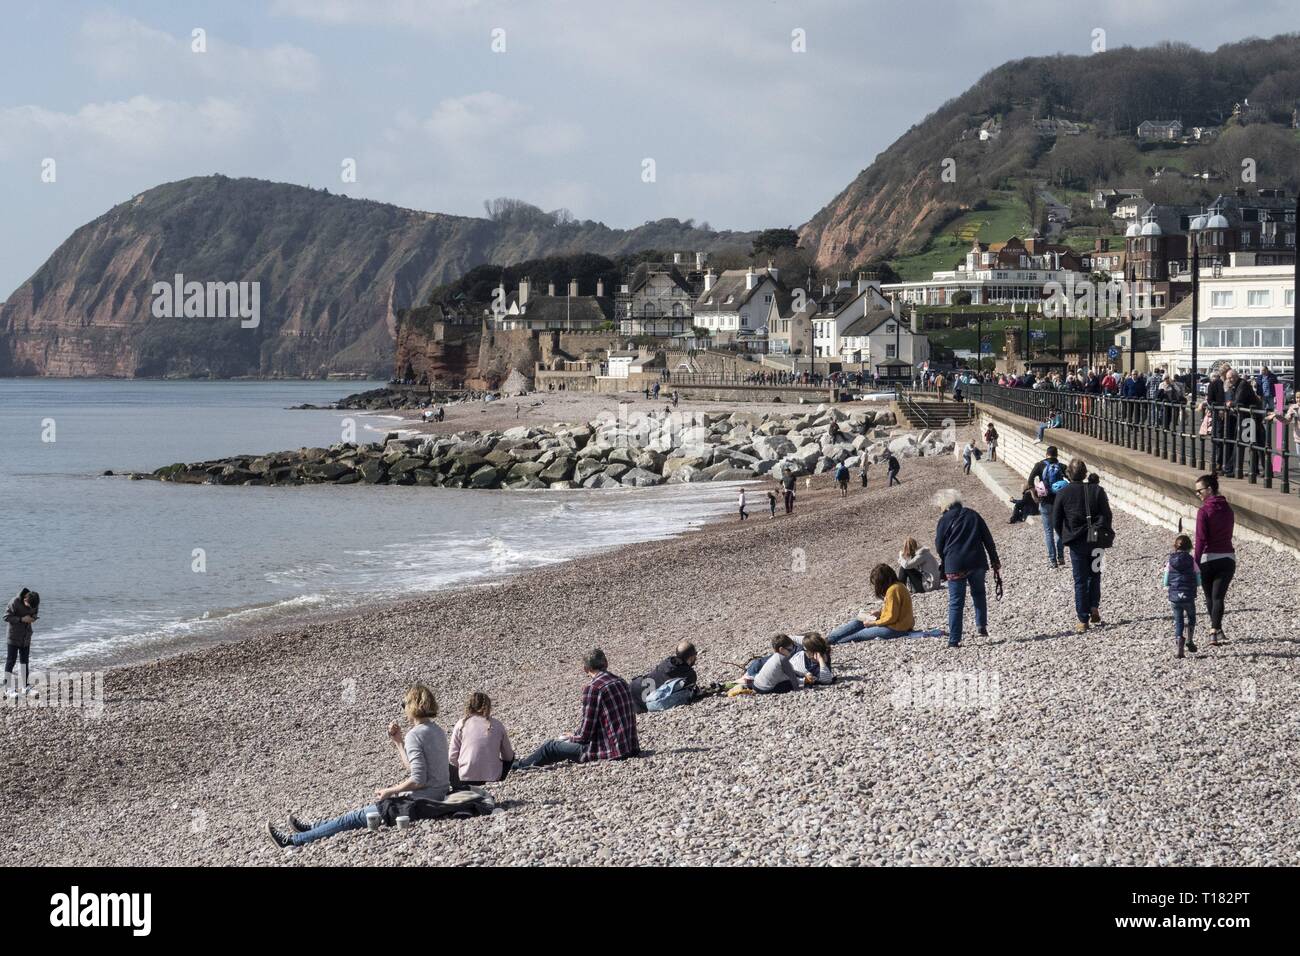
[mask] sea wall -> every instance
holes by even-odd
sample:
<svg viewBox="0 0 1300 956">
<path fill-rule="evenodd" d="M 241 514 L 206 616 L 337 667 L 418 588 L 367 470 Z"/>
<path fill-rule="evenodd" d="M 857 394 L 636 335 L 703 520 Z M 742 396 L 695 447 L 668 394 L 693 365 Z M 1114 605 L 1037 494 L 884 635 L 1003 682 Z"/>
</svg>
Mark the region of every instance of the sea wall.
<svg viewBox="0 0 1300 956">
<path fill-rule="evenodd" d="M 1198 503 L 1193 491 L 1199 470 L 1062 429 L 1048 429 L 1043 444 L 1035 444 L 1036 421 L 976 402 L 978 427 L 982 435 L 991 420 L 999 432 L 998 457 L 1019 474 L 1025 477 L 1044 456 L 1046 445 L 1055 445 L 1063 463 L 1081 456 L 1100 476 L 1113 508 L 1128 513 L 1153 526 L 1193 534 Z M 1237 539 L 1263 543 L 1300 558 L 1300 495 L 1282 495 L 1276 486 L 1272 489 L 1238 480 L 1224 480 L 1221 489 L 1235 511 Z M 1152 546 L 1154 555 L 1170 547 L 1169 535 L 1153 534 Z"/>
</svg>

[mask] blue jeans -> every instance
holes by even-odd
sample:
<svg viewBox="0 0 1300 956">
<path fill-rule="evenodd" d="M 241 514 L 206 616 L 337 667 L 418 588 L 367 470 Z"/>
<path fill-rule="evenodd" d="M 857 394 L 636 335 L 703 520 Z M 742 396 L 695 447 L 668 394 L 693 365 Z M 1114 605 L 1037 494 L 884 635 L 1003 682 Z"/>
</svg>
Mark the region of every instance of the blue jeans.
<svg viewBox="0 0 1300 956">
<path fill-rule="evenodd" d="M 534 752 L 517 763 L 517 769 L 525 769 L 536 766 L 543 766 L 568 760 L 577 762 L 583 751 L 583 745 L 572 741 L 555 739 L 546 741 Z"/>
<path fill-rule="evenodd" d="M 969 582 L 977 629 L 987 629 L 987 607 L 985 581 L 987 572 L 984 568 L 969 572 L 965 578 L 947 580 L 949 600 L 948 610 L 949 646 L 959 646 L 962 637 L 963 621 L 967 587 Z"/>
<path fill-rule="evenodd" d="M 1174 614 L 1175 638 L 1181 643 L 1183 639 L 1185 629 L 1189 635 L 1193 633 L 1196 625 L 1196 611 L 1195 600 L 1186 602 L 1171 602 Z"/>
<path fill-rule="evenodd" d="M 1101 593 L 1101 572 L 1093 570 L 1093 550 L 1086 541 L 1072 543 L 1068 546 L 1073 577 L 1076 616 L 1080 622 L 1088 622 L 1090 609 L 1099 608 Z"/>
<path fill-rule="evenodd" d="M 318 824 L 307 832 L 291 834 L 291 844 L 298 846 L 347 831 L 366 827 L 367 813 L 379 811 L 377 805 L 368 805 L 362 809 L 350 811 L 332 819 Z"/>
<path fill-rule="evenodd" d="M 1046 423 L 1040 423 L 1037 427 L 1037 441 L 1042 443 L 1045 430 L 1053 426 Z"/>
<path fill-rule="evenodd" d="M 1040 504 L 1040 511 L 1043 528 L 1046 549 L 1049 560 L 1053 567 L 1064 563 L 1064 544 L 1056 540 L 1053 525 L 1053 512 L 1054 504 L 1045 501 Z"/>
<path fill-rule="evenodd" d="M 827 636 L 827 643 L 832 644 L 863 641 L 877 639 L 886 639 L 904 635 L 910 632 L 897 630 L 884 626 L 868 626 L 860 620 L 855 619 L 832 630 Z"/>
</svg>

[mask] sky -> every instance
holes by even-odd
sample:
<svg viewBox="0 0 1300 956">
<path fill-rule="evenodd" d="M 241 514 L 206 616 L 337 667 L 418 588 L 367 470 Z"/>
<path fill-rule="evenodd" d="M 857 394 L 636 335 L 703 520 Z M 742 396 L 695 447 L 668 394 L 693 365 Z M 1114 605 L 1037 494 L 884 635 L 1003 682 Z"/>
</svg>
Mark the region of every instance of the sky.
<svg viewBox="0 0 1300 956">
<path fill-rule="evenodd" d="M 107 2 L 0 0 L 0 301 L 27 279 L 73 230 L 135 194 L 161 183 L 214 173 L 290 182 L 431 211 L 482 216 L 484 200 L 505 195 L 623 228 L 669 216 L 736 230 L 803 224 L 908 128 L 1008 59 L 1091 51 L 1099 28 L 1109 48 L 1180 40 L 1208 50 L 1239 39 L 1300 30 L 1295 0 L 1225 4 L 1216 0 L 1094 0 L 1090 3 L 779 0 L 320 0 Z"/>
</svg>

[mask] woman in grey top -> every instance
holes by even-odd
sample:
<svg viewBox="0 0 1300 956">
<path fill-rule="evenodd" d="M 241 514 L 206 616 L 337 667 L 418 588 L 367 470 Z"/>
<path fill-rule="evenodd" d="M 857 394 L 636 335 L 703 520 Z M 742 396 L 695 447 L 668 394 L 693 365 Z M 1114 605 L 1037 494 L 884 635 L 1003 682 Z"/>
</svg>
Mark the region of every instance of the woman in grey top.
<svg viewBox="0 0 1300 956">
<path fill-rule="evenodd" d="M 388 735 L 391 743 L 396 747 L 407 775 L 400 783 L 374 791 L 380 801 L 407 792 L 419 799 L 442 800 L 446 798 L 449 788 L 448 742 L 444 731 L 433 721 L 438 712 L 436 700 L 431 690 L 423 684 L 416 684 L 407 691 L 404 700 L 404 712 L 411 726 L 404 737 L 397 722 L 389 724 Z M 280 847 L 300 845 L 350 830 L 364 828 L 367 824 L 367 814 L 378 812 L 378 805 L 372 804 L 320 823 L 305 823 L 290 813 L 288 820 L 295 833 L 285 833 L 273 823 L 267 823 L 272 840 Z"/>
</svg>

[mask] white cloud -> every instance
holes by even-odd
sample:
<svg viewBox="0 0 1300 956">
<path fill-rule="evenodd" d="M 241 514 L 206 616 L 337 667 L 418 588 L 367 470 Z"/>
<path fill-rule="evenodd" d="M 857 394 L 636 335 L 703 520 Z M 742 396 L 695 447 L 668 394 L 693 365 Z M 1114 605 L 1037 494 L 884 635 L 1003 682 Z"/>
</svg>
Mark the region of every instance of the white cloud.
<svg viewBox="0 0 1300 956">
<path fill-rule="evenodd" d="M 174 90 L 177 84 L 220 87 L 224 90 L 263 93 L 267 90 L 300 93 L 316 91 L 322 84 L 323 72 L 315 54 L 286 43 L 263 48 L 251 48 L 228 42 L 220 34 L 207 33 L 205 52 L 194 52 L 190 35 L 178 37 L 117 13 L 92 13 L 82 22 L 80 34 L 81 57 L 101 78 L 151 83 Z"/>
<path fill-rule="evenodd" d="M 212 97 L 193 104 L 141 95 L 125 100 L 86 104 L 75 112 L 60 112 L 29 104 L 0 110 L 0 148 L 8 146 L 7 155 L 15 156 L 24 150 L 71 162 L 92 157 L 97 164 L 110 159 L 150 159 L 161 154 L 194 158 L 226 153 L 247 139 L 253 124 L 251 119 L 236 103 Z"/>
</svg>

